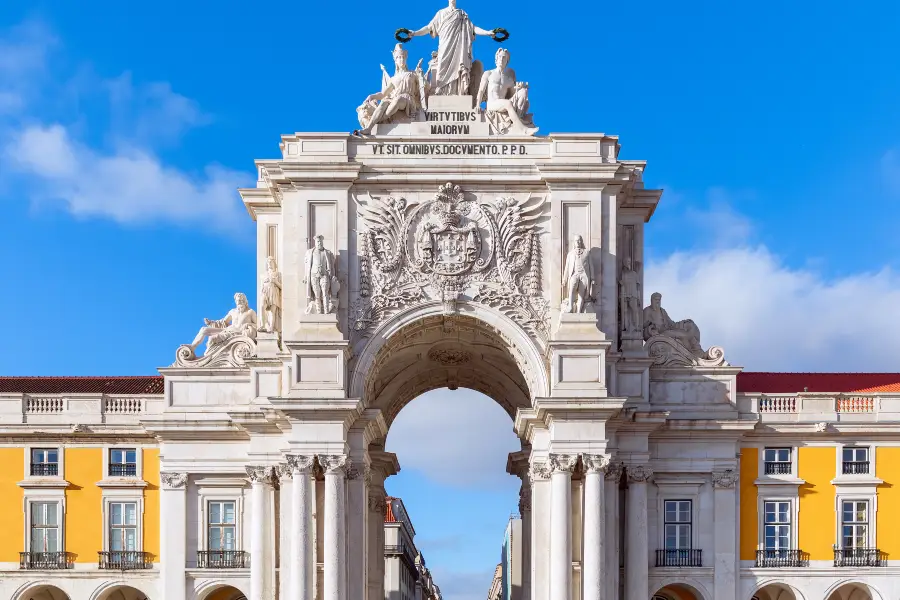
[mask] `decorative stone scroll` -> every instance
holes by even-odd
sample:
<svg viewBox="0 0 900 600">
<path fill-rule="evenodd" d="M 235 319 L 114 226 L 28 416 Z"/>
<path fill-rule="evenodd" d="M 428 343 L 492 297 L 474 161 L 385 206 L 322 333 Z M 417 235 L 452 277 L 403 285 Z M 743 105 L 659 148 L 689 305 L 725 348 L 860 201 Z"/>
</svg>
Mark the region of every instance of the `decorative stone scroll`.
<svg viewBox="0 0 900 600">
<path fill-rule="evenodd" d="M 582 454 L 581 457 L 585 472 L 590 473 L 603 473 L 605 474 L 610 467 L 611 462 L 611 458 L 609 455 L 601 454 Z"/>
<path fill-rule="evenodd" d="M 188 473 L 178 472 L 160 472 L 160 481 L 162 489 L 182 489 L 186 487 L 188 477 Z"/>
<path fill-rule="evenodd" d="M 645 308 L 643 314 L 644 339 L 654 366 L 691 366 L 708 367 L 729 366 L 724 357 L 724 350 L 716 345 L 704 351 L 700 344 L 700 330 L 690 318 L 675 323 L 661 305 L 661 294 L 655 292 L 651 297 L 651 305 Z"/>
<path fill-rule="evenodd" d="M 625 468 L 625 472 L 629 483 L 646 483 L 653 477 L 653 471 L 649 466 L 643 465 L 627 465 Z"/>
<path fill-rule="evenodd" d="M 739 478 L 738 473 L 732 469 L 728 469 L 721 471 L 714 471 L 712 474 L 712 482 L 714 487 L 721 489 L 734 488 Z"/>
<path fill-rule="evenodd" d="M 547 340 L 547 303 L 543 295 L 540 267 L 540 237 L 536 226 L 544 211 L 543 198 L 530 198 L 520 203 L 515 197 L 479 201 L 467 197 L 459 186 L 448 183 L 441 186 L 432 200 L 410 205 L 404 198 L 358 198 L 360 219 L 364 226 L 360 241 L 360 298 L 352 313 L 354 328 L 358 335 L 381 323 L 399 309 L 428 300 L 442 301 L 453 313 L 458 298 L 468 295 L 472 300 L 495 308 L 513 319 L 531 335 Z"/>
<path fill-rule="evenodd" d="M 562 472 L 571 473 L 573 472 L 578 460 L 578 455 L 558 454 L 550 454 L 550 465 L 552 473 Z"/>
<path fill-rule="evenodd" d="M 236 306 L 223 318 L 218 320 L 204 319 L 206 325 L 201 328 L 191 343 L 179 347 L 176 353 L 176 360 L 173 366 L 180 367 L 213 368 L 243 368 L 246 359 L 256 354 L 257 320 L 256 312 L 250 308 L 245 294 L 237 292 L 234 296 Z M 207 349 L 202 357 L 197 357 L 196 350 L 205 337 L 207 341 Z"/>
</svg>

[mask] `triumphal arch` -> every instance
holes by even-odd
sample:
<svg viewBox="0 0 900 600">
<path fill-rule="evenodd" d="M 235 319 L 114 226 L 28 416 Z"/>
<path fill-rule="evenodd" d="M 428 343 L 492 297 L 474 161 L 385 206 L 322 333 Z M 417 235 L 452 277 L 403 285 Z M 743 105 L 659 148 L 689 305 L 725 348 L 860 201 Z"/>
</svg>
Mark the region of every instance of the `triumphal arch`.
<svg viewBox="0 0 900 600">
<path fill-rule="evenodd" d="M 195 340 L 179 348 L 173 366 L 161 370 L 166 380 L 166 415 L 143 423 L 161 442 L 161 470 L 165 473 L 205 470 L 225 478 L 239 464 L 250 480 L 250 599 L 382 600 L 384 483 L 400 466 L 383 445 L 393 419 L 409 400 L 432 388 L 471 388 L 490 396 L 508 412 L 522 448 L 509 456 L 508 473 L 520 478 L 526 561 L 522 597 L 534 600 L 646 600 L 669 581 L 650 578 L 650 555 L 661 546 L 655 493 L 648 493 L 648 480 L 702 499 L 695 504 L 728 526 L 698 530 L 711 554 L 686 584 L 705 600 L 738 597 L 736 442 L 745 429 L 732 398 L 738 369 L 728 365 L 721 349 L 703 344 L 697 323 L 668 316 L 660 296 L 644 289 L 644 229 L 662 194 L 644 185 L 645 162 L 621 157 L 618 136 L 601 133 L 538 133 L 539 107 L 530 107 L 528 78 L 540 85 L 539 76 L 504 46 L 478 37 L 506 39 L 508 31 L 478 28 L 452 0 L 424 29 L 401 31 L 377 53 L 393 60 L 393 72 L 372 72 L 373 92 L 358 103 L 351 132 L 282 135 L 279 157 L 257 161 L 257 186 L 239 191 L 257 227 L 257 308 L 249 306 L 250 289 L 240 290 L 225 318 L 199 323 Z M 184 598 L 183 540 L 173 533 L 164 541 L 166 598 Z M 183 517 L 184 499 L 163 492 L 162 513 Z M 196 440 L 223 440 L 213 456 Z M 700 449 L 690 441 L 701 433 L 708 438 Z M 437 48 L 420 38 L 425 33 L 437 38 Z"/>
</svg>

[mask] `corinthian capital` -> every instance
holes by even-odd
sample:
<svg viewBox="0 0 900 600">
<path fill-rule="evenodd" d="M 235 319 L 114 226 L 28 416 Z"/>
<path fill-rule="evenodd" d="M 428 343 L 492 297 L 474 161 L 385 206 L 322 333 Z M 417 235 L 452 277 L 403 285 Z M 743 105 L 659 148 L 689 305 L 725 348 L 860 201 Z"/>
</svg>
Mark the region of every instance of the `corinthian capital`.
<svg viewBox="0 0 900 600">
<path fill-rule="evenodd" d="M 550 460 L 551 470 L 553 473 L 560 472 L 572 473 L 577 462 L 578 456 L 576 455 L 560 454 L 550 454 Z"/>
<path fill-rule="evenodd" d="M 627 465 L 625 469 L 628 480 L 631 483 L 643 483 L 649 481 L 653 475 L 653 471 L 649 466 L 643 465 Z"/>
<path fill-rule="evenodd" d="M 326 473 L 340 473 L 346 475 L 347 471 L 352 465 L 347 455 L 318 455 L 319 462 Z"/>
<path fill-rule="evenodd" d="M 610 455 L 600 454 L 582 454 L 581 456 L 584 469 L 587 473 L 606 473 L 610 465 L 611 459 Z"/>
<path fill-rule="evenodd" d="M 722 471 L 716 471 L 712 473 L 712 481 L 715 488 L 733 488 L 738 480 L 738 474 L 732 469 L 727 469 Z"/>
<path fill-rule="evenodd" d="M 286 458 L 288 465 L 293 472 L 298 472 L 301 474 L 311 474 L 315 460 L 315 456 L 299 455 L 287 455 Z"/>
<path fill-rule="evenodd" d="M 547 480 L 550 476 L 550 465 L 546 462 L 536 462 L 531 464 L 529 473 L 531 481 Z"/>
<path fill-rule="evenodd" d="M 246 472 L 248 477 L 252 483 L 271 483 L 273 479 L 274 471 L 273 467 L 269 466 L 246 466 Z"/>
<path fill-rule="evenodd" d="M 624 465 L 620 462 L 613 462 L 615 463 L 610 463 L 605 472 L 605 479 L 617 483 L 621 481 L 622 476 L 624 469 Z"/>
<path fill-rule="evenodd" d="M 160 475 L 161 488 L 166 489 L 181 489 L 185 487 L 187 482 L 188 477 L 187 473 L 163 472 Z"/>
</svg>

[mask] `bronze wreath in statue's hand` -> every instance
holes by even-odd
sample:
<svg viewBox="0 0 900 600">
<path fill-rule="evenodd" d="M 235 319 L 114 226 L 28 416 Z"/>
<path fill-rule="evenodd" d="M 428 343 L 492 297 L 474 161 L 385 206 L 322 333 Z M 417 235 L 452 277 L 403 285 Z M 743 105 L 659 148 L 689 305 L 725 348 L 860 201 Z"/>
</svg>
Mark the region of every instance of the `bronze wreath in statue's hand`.
<svg viewBox="0 0 900 600">
<path fill-rule="evenodd" d="M 509 33 L 506 29 L 502 28 L 494 28 L 492 32 L 491 38 L 495 41 L 499 43 L 506 41 L 509 37 Z"/>
<path fill-rule="evenodd" d="M 404 44 L 408 42 L 413 38 L 411 30 L 404 28 L 400 28 L 395 31 L 395 39 L 400 42 Z"/>
</svg>

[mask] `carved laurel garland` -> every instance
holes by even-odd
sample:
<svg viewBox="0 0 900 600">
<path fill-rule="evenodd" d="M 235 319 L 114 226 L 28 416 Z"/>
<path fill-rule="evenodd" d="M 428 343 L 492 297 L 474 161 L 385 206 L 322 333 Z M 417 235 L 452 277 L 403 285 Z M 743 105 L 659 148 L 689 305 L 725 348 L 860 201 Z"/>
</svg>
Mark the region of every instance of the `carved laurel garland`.
<svg viewBox="0 0 900 600">
<path fill-rule="evenodd" d="M 540 240 L 536 225 L 543 213 L 543 199 L 539 197 L 520 202 L 514 198 L 478 201 L 467 198 L 460 186 L 447 183 L 439 188 L 433 199 L 419 203 L 409 203 L 403 198 L 358 198 L 359 216 L 364 226 L 360 241 L 360 296 L 351 313 L 355 335 L 362 336 L 399 309 L 425 300 L 440 300 L 452 311 L 457 299 L 468 293 L 473 301 L 488 305 L 509 316 L 531 335 L 546 342 L 547 336 L 548 304 L 543 295 Z"/>
</svg>

